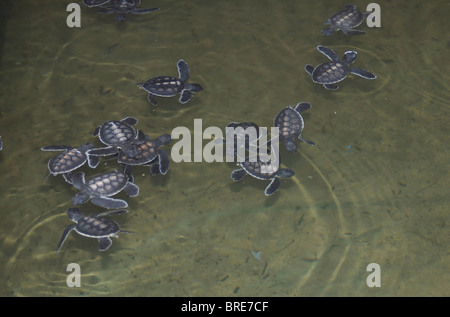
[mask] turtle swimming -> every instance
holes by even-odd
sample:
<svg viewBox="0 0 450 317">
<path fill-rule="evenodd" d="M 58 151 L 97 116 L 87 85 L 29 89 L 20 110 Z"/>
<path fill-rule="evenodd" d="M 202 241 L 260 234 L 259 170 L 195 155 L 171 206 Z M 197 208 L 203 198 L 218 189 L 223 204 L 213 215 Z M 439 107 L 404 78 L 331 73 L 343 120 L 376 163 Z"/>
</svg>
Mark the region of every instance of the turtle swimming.
<svg viewBox="0 0 450 317">
<path fill-rule="evenodd" d="M 67 214 L 70 219 L 76 223 L 65 228 L 57 248 L 57 252 L 59 252 L 63 244 L 71 231 L 75 230 L 79 234 L 86 237 L 98 239 L 99 245 L 99 251 L 105 251 L 109 249 L 112 244 L 112 237 L 118 238 L 118 232 L 127 233 L 132 233 L 130 232 L 121 230 L 119 225 L 115 221 L 102 217 L 122 214 L 129 212 L 126 210 L 116 210 L 96 213 L 91 216 L 86 216 L 77 208 L 71 208 L 67 210 Z"/>
<path fill-rule="evenodd" d="M 90 168 L 96 168 L 99 163 L 99 157 L 88 155 L 87 151 L 93 148 L 95 146 L 91 143 L 86 143 L 77 148 L 70 146 L 61 145 L 57 145 L 45 146 L 40 149 L 43 151 L 65 151 L 55 156 L 49 160 L 48 165 L 49 172 L 53 175 L 57 175 L 62 174 L 66 181 L 68 181 L 67 175 L 68 175 L 73 171 L 84 165 L 86 161 L 87 161 Z"/>
<path fill-rule="evenodd" d="M 149 136 L 145 136 L 145 141 L 136 147 L 138 153 L 134 158 L 127 155 L 123 151 L 119 151 L 118 156 L 118 161 L 121 166 L 121 171 L 128 175 L 130 180 L 132 180 L 131 172 L 132 166 L 141 165 L 150 166 L 151 173 L 152 175 L 159 174 L 165 175 L 169 168 L 169 155 L 167 151 L 163 149 L 158 148 L 171 142 L 171 135 L 167 134 L 164 134 L 153 140 L 151 140 Z"/>
<path fill-rule="evenodd" d="M 322 35 L 327 36 L 331 35 L 337 31 L 341 29 L 343 33 L 347 35 L 360 35 L 365 34 L 365 31 L 359 30 L 355 30 L 354 28 L 360 25 L 370 14 L 370 12 L 361 12 L 358 10 L 356 10 L 356 6 L 353 4 L 346 4 L 344 10 L 338 12 L 332 15 L 324 24 L 329 24 L 330 26 L 322 30 Z"/>
<path fill-rule="evenodd" d="M 135 14 L 144 14 L 160 10 L 159 8 L 138 8 L 142 0 L 83 0 L 83 4 L 89 7 L 98 7 L 99 9 L 98 13 L 103 14 L 110 14 L 117 13 L 115 18 L 117 22 L 121 22 L 125 21 L 128 13 Z"/>
<path fill-rule="evenodd" d="M 133 183 L 129 182 L 128 176 L 120 172 L 115 171 L 95 175 L 87 181 L 85 181 L 85 175 L 82 171 L 69 176 L 69 182 L 77 189 L 81 191 L 72 197 L 73 205 L 78 205 L 86 203 L 90 199 L 93 204 L 102 207 L 110 209 L 119 208 L 125 208 L 129 205 L 125 200 L 110 198 L 123 190 L 131 197 L 136 197 L 139 193 L 139 187 Z"/>
<path fill-rule="evenodd" d="M 218 138 L 214 140 L 214 144 L 226 144 L 226 155 L 230 157 L 239 157 L 242 161 L 246 157 L 242 157 L 241 152 L 249 151 L 256 152 L 257 146 L 257 141 L 261 138 L 259 127 L 256 123 L 252 122 L 237 122 L 233 121 L 226 125 L 225 130 L 226 134 L 226 138 Z M 232 144 L 230 138 L 233 138 Z"/>
<path fill-rule="evenodd" d="M 186 103 L 193 97 L 193 92 L 199 92 L 203 89 L 201 85 L 196 83 L 188 83 L 186 82 L 189 78 L 190 71 L 188 65 L 184 60 L 180 59 L 177 64 L 179 77 L 177 78 L 170 76 L 159 76 L 151 78 L 143 83 L 135 83 L 148 93 L 148 100 L 152 105 L 156 106 L 157 102 L 154 96 L 167 97 L 172 97 L 180 94 L 179 101 L 182 105 Z"/>
<path fill-rule="evenodd" d="M 274 126 L 279 128 L 279 138 L 284 141 L 284 144 L 287 151 L 292 152 L 297 152 L 297 146 L 295 142 L 295 138 L 297 138 L 301 141 L 310 145 L 315 145 L 313 141 L 306 140 L 301 137 L 301 133 L 304 127 L 304 120 L 301 113 L 311 108 L 311 104 L 304 102 L 300 102 L 295 107 L 289 106 L 280 111 L 276 116 L 274 120 Z"/>
<path fill-rule="evenodd" d="M 119 149 L 126 153 L 129 157 L 134 157 L 138 155 L 136 147 L 138 144 L 142 144 L 145 140 L 145 136 L 140 130 L 136 132 L 136 130 L 132 127 L 137 124 L 138 120 L 133 117 L 127 117 L 119 121 L 110 120 L 104 123 L 101 126 L 97 127 L 93 133 L 94 136 L 98 136 L 101 142 L 109 147 L 104 148 L 92 149 L 88 151 L 88 155 L 101 156 L 107 156 L 117 154 Z"/>
<path fill-rule="evenodd" d="M 313 82 L 321 84 L 327 89 L 332 90 L 338 89 L 338 86 L 334 84 L 346 78 L 349 72 L 365 79 L 375 79 L 378 77 L 369 71 L 354 67 L 348 67 L 356 61 L 357 52 L 352 50 L 350 51 L 346 51 L 342 59 L 340 59 L 336 52 L 331 49 L 321 45 L 317 46 L 318 51 L 323 54 L 331 60 L 331 62 L 321 64 L 314 68 L 314 67 L 308 64 L 305 67 L 305 71 L 312 76 Z"/>
<path fill-rule="evenodd" d="M 264 162 L 259 159 L 254 162 L 247 160 L 243 162 L 238 163 L 239 168 L 235 170 L 231 173 L 231 178 L 236 182 L 241 180 L 244 176 L 248 174 L 258 179 L 265 180 L 270 180 L 270 183 L 266 187 L 264 192 L 267 197 L 273 194 L 278 190 L 281 183 L 280 182 L 279 178 L 288 178 L 294 176 L 295 172 L 291 169 L 287 168 L 280 168 L 280 166 L 275 164 L 271 164 L 271 161 Z"/>
</svg>

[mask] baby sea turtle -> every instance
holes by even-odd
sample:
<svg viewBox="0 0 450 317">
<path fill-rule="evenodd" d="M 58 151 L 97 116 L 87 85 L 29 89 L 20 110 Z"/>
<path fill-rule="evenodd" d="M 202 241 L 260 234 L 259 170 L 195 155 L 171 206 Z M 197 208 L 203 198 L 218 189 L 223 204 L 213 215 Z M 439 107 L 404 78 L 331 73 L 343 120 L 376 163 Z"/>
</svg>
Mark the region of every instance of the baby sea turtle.
<svg viewBox="0 0 450 317">
<path fill-rule="evenodd" d="M 69 180 L 80 192 L 73 196 L 72 200 L 74 205 L 78 205 L 86 203 L 90 199 L 93 204 L 102 207 L 111 209 L 116 208 L 125 208 L 128 206 L 127 202 L 121 199 L 116 199 L 109 197 L 115 195 L 123 190 L 131 197 L 137 196 L 139 192 L 139 187 L 133 183 L 128 181 L 128 176 L 120 172 L 114 171 L 96 175 L 85 182 L 85 174 L 81 172 L 68 176 Z"/>
<path fill-rule="evenodd" d="M 259 160 L 255 162 L 251 162 L 247 160 L 238 164 L 241 168 L 234 170 L 231 174 L 231 178 L 235 181 L 240 181 L 244 176 L 248 174 L 258 179 L 265 180 L 272 180 L 265 189 L 265 195 L 269 196 L 275 193 L 278 189 L 280 185 L 280 181 L 279 178 L 288 178 L 294 176 L 295 174 L 293 170 L 288 168 L 280 168 L 279 165 L 272 165 L 270 161 L 266 162 L 263 162 Z"/>
<path fill-rule="evenodd" d="M 69 174 L 73 171 L 85 164 L 86 160 L 90 168 L 96 168 L 99 163 L 99 157 L 88 155 L 87 152 L 88 150 L 93 148 L 95 146 L 91 143 L 86 143 L 77 148 L 71 146 L 57 145 L 45 146 L 40 149 L 43 151 L 65 151 L 55 156 L 49 160 L 48 165 L 49 172 L 54 175 L 62 174 L 66 181 L 68 181 L 67 176 Z"/>
<path fill-rule="evenodd" d="M 100 217 L 123 214 L 129 212 L 126 210 L 120 210 L 101 212 L 95 214 L 91 216 L 86 216 L 77 208 L 71 208 L 67 210 L 67 214 L 70 219 L 76 223 L 65 228 L 57 248 L 57 253 L 59 251 L 71 231 L 74 230 L 81 235 L 86 237 L 98 239 L 99 243 L 99 251 L 106 251 L 111 246 L 112 242 L 111 237 L 118 238 L 118 232 L 127 233 L 132 233 L 130 232 L 121 230 L 118 224 L 113 220 L 102 218 Z"/>
<path fill-rule="evenodd" d="M 178 78 L 167 76 L 159 76 L 151 78 L 144 83 L 138 83 L 135 85 L 140 85 L 148 94 L 148 101 L 156 107 L 157 102 L 154 96 L 168 97 L 172 97 L 180 94 L 179 102 L 183 104 L 187 103 L 193 96 L 192 92 L 200 92 L 204 88 L 199 84 L 185 82 L 188 80 L 190 71 L 186 62 L 182 59 L 178 61 L 177 65 L 179 76 Z"/>
<path fill-rule="evenodd" d="M 345 5 L 345 9 L 332 15 L 324 24 L 330 24 L 330 27 L 326 28 L 322 30 L 322 35 L 327 36 L 331 35 L 337 31 L 341 29 L 343 33 L 347 35 L 358 35 L 365 34 L 365 31 L 352 29 L 358 26 L 369 16 L 370 12 L 365 12 L 363 13 L 357 10 L 355 5 L 350 4 Z"/>
<path fill-rule="evenodd" d="M 280 140 L 284 140 L 284 144 L 287 151 L 292 152 L 297 152 L 297 146 L 295 142 L 295 138 L 310 145 L 315 145 L 313 141 L 306 140 L 301 137 L 301 133 L 304 127 L 304 120 L 301 113 L 311 108 L 311 104 L 304 102 L 300 102 L 295 107 L 289 106 L 280 111 L 277 115 L 274 120 L 274 126 L 279 128 L 279 136 Z"/>
<path fill-rule="evenodd" d="M 159 8 L 138 8 L 142 0 L 83 0 L 83 4 L 89 7 L 100 7 L 98 13 L 103 14 L 111 14 L 116 13 L 116 21 L 121 22 L 125 21 L 127 13 L 138 14 L 144 14 L 159 10 Z"/>
<path fill-rule="evenodd" d="M 131 167 L 137 165 L 141 165 L 150 166 L 151 171 L 152 175 L 159 174 L 165 175 L 169 168 L 169 155 L 167 151 L 158 148 L 167 144 L 172 140 L 171 135 L 165 134 L 160 136 L 154 140 L 151 140 L 149 136 L 145 136 L 145 142 L 136 146 L 137 151 L 138 155 L 134 157 L 128 157 L 125 152 L 119 151 L 118 160 L 119 164 L 123 164 L 129 166 L 128 168 L 122 167 L 123 170 L 126 170 L 126 174 L 131 178 Z"/>
<path fill-rule="evenodd" d="M 251 151 L 255 152 L 257 148 L 257 142 L 261 136 L 260 134 L 259 127 L 256 123 L 252 122 L 230 122 L 225 128 L 226 134 L 226 138 L 219 138 L 215 139 L 214 144 L 227 144 L 226 153 L 228 157 L 238 157 L 243 160 L 246 156 L 239 155 L 240 151 Z M 233 142 L 231 144 L 231 138 L 233 138 Z"/>
<path fill-rule="evenodd" d="M 348 73 L 351 73 L 366 79 L 377 79 L 376 75 L 366 70 L 354 67 L 349 67 L 356 59 L 357 55 L 357 51 L 346 51 L 341 61 L 340 57 L 331 49 L 320 45 L 317 46 L 317 50 L 329 58 L 331 62 L 324 63 L 319 65 L 315 68 L 308 64 L 305 67 L 305 71 L 312 76 L 313 82 L 321 84 L 327 89 L 332 90 L 338 89 L 338 86 L 333 84 L 341 81 L 346 78 Z"/>
<path fill-rule="evenodd" d="M 133 127 L 138 121 L 133 117 L 127 117 L 119 121 L 107 121 L 99 127 L 94 130 L 93 135 L 98 136 L 101 142 L 109 146 L 105 148 L 93 149 L 89 150 L 88 154 L 96 156 L 106 156 L 116 154 L 120 149 L 130 157 L 134 157 L 138 155 L 136 146 L 144 142 L 146 138 L 140 129 L 137 133 Z"/>
</svg>

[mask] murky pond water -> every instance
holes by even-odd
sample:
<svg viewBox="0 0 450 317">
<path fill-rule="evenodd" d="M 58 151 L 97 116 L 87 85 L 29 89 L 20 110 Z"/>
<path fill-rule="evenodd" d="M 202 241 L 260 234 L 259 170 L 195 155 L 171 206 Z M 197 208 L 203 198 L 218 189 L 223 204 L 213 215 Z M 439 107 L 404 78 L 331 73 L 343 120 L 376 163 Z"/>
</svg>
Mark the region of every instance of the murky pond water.
<svg viewBox="0 0 450 317">
<path fill-rule="evenodd" d="M 0 226 L 1 296 L 449 296 L 450 275 L 449 194 L 450 116 L 448 15 L 448 1 L 380 1 L 382 28 L 357 27 L 368 32 L 362 36 L 345 36 L 341 31 L 328 38 L 320 35 L 324 20 L 344 7 L 345 1 L 143 1 L 142 7 L 158 7 L 162 10 L 145 15 L 130 15 L 125 23 L 118 24 L 111 15 L 98 15 L 95 9 L 81 8 L 81 28 L 66 27 L 68 1 L 5 1 L 2 14 L 2 49 L 0 75 L 0 132 L 5 146 L 0 153 L 0 208 L 2 212 Z M 313 108 L 304 113 L 306 124 L 302 136 L 317 143 L 316 147 L 302 143 L 295 154 L 282 149 L 283 167 L 293 168 L 296 176 L 282 181 L 279 192 L 267 198 L 263 193 L 267 182 L 248 177 L 235 184 L 230 176 L 234 163 L 173 163 L 167 175 L 151 176 L 147 167 L 135 167 L 135 182 L 140 188 L 140 195 L 132 199 L 121 193 L 117 196 L 128 200 L 130 213 L 113 217 L 129 234 L 120 234 L 108 251 L 99 253 L 97 241 L 72 233 L 58 254 L 55 250 L 65 226 L 73 224 L 64 212 L 73 206 L 71 198 L 77 191 L 60 177 L 47 177 L 47 163 L 53 153 L 40 151 L 41 146 L 56 144 L 77 146 L 88 141 L 101 145 L 91 132 L 103 122 L 133 116 L 139 120 L 137 127 L 153 138 L 182 125 L 192 130 L 195 117 L 203 120 L 203 127 L 214 126 L 223 127 L 231 121 L 252 121 L 269 128 L 279 110 L 302 101 L 310 102 Z M 379 77 L 368 81 L 351 74 L 334 92 L 314 83 L 304 69 L 305 64 L 319 65 L 327 59 L 315 49 L 319 43 L 333 49 L 341 56 L 349 49 L 359 53 L 354 66 L 370 70 Z M 146 93 L 134 85 L 156 75 L 177 75 L 176 62 L 182 58 L 190 65 L 192 82 L 199 82 L 205 89 L 183 106 L 176 98 L 159 98 L 156 108 L 147 101 Z M 81 288 L 69 288 L 66 284 L 68 263 L 78 263 L 81 268 Z M 381 288 L 369 288 L 366 283 L 369 263 L 381 265 Z M 88 176 L 117 168 L 116 162 L 104 160 L 96 170 L 81 168 Z M 89 202 L 79 208 L 88 215 L 102 210 Z M 369 3 L 357 2 L 362 10 Z"/>
</svg>

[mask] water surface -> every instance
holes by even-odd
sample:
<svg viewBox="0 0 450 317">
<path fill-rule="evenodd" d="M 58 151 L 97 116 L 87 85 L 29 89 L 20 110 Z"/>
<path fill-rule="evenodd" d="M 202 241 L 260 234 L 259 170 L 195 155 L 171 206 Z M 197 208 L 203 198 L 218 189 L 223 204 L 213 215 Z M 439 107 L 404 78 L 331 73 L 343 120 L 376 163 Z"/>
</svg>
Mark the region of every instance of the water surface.
<svg viewBox="0 0 450 317">
<path fill-rule="evenodd" d="M 448 159 L 450 154 L 449 107 L 448 26 L 449 6 L 447 1 L 378 1 L 382 11 L 382 28 L 358 27 L 368 32 L 364 36 L 349 37 L 340 32 L 325 38 L 319 34 L 328 16 L 344 7 L 345 1 L 143 1 L 142 6 L 161 7 L 161 11 L 139 16 L 129 16 L 127 22 L 118 25 L 112 16 L 97 15 L 95 9 L 82 8 L 82 28 L 66 27 L 66 2 L 19 0 L 6 4 L 0 74 L 0 132 L 5 146 L 0 155 L 0 208 L 3 214 L 0 226 L 1 296 L 449 296 L 449 178 Z M 281 182 L 280 191 L 268 198 L 263 195 L 267 182 L 247 177 L 237 184 L 230 179 L 233 163 L 171 163 L 167 176 L 151 176 L 147 167 L 136 168 L 135 181 L 141 189 L 138 198 L 128 198 L 129 214 L 113 217 L 124 229 L 135 233 L 121 235 L 107 252 L 99 252 L 97 242 L 72 233 L 58 254 L 55 249 L 65 226 L 72 224 L 65 213 L 76 191 L 60 177 L 47 177 L 47 163 L 53 153 L 40 151 L 41 146 L 56 144 L 77 146 L 85 142 L 97 142 L 91 132 L 103 122 L 133 116 L 139 120 L 137 127 L 153 138 L 182 125 L 192 130 L 194 117 L 203 119 L 203 125 L 223 127 L 231 121 L 252 121 L 270 127 L 276 114 L 285 107 L 302 101 L 310 102 L 313 108 L 305 113 L 304 137 L 317 143 L 314 147 L 299 143 L 297 154 L 282 150 L 283 166 L 292 168 L 297 175 Z M 318 44 L 326 45 L 341 54 L 352 48 L 359 53 L 354 65 L 374 72 L 378 77 L 374 82 L 350 75 L 335 92 L 313 83 L 303 69 L 306 63 L 318 65 L 327 59 L 315 49 Z M 176 64 L 181 57 L 191 66 L 191 81 L 201 83 L 205 89 L 184 106 L 176 98 L 160 99 L 157 108 L 148 103 L 145 92 L 134 85 L 156 75 L 177 75 Z M 81 288 L 66 287 L 67 264 L 78 263 L 81 267 Z M 366 283 L 368 263 L 378 263 L 381 268 L 381 288 L 369 288 Z M 89 175 L 116 168 L 114 161 L 103 161 L 98 170 L 81 169 Z M 100 210 L 89 202 L 80 208 L 89 215 Z M 367 3 L 357 2 L 358 8 L 364 9 Z"/>
</svg>

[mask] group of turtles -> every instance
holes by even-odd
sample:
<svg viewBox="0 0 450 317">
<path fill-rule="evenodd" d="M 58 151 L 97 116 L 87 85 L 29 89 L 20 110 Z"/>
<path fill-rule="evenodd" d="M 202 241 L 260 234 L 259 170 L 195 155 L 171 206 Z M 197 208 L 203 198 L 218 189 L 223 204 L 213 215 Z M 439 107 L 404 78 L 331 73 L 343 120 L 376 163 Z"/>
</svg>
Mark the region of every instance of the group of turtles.
<svg viewBox="0 0 450 317">
<path fill-rule="evenodd" d="M 139 165 L 148 166 L 152 175 L 160 174 L 165 175 L 169 168 L 169 156 L 166 150 L 159 148 L 171 142 L 171 135 L 164 134 L 153 140 L 141 131 L 134 128 L 138 121 L 133 117 L 127 117 L 119 121 L 110 120 L 105 122 L 94 130 L 93 135 L 98 137 L 105 147 L 95 148 L 93 143 L 86 143 L 78 147 L 59 145 L 43 146 L 41 151 L 63 151 L 48 161 L 49 173 L 53 175 L 62 175 L 66 182 L 74 186 L 79 192 L 72 197 L 72 201 L 75 206 L 85 204 L 90 200 L 92 204 L 108 209 L 119 209 L 121 210 L 99 212 L 91 216 L 86 216 L 77 208 L 70 208 L 67 212 L 70 219 L 77 224 L 67 227 L 63 234 L 57 249 L 59 251 L 68 234 L 73 230 L 84 236 L 99 239 L 99 250 L 104 251 L 108 249 L 112 242 L 111 237 L 116 237 L 120 229 L 118 223 L 103 217 L 125 213 L 128 204 L 125 200 L 111 197 L 123 191 L 130 197 L 136 197 L 139 193 L 139 188 L 134 182 L 132 171 L 133 166 Z M 100 157 L 107 156 L 118 160 L 119 171 L 115 170 L 95 175 L 86 180 L 84 172 L 75 172 L 86 163 L 91 168 L 95 168 L 99 165 Z"/>
<path fill-rule="evenodd" d="M 375 79 L 376 75 L 366 70 L 350 66 L 356 60 L 357 52 L 353 50 L 346 51 L 341 60 L 337 53 L 331 49 L 321 45 L 316 48 L 321 53 L 331 60 L 314 67 L 308 64 L 305 67 L 305 71 L 312 76 L 312 82 L 322 84 L 327 90 L 337 90 L 338 86 L 335 84 L 346 78 L 349 73 L 359 76 L 366 79 Z M 288 152 L 297 152 L 297 146 L 295 142 L 296 138 L 310 145 L 315 145 L 314 142 L 306 140 L 301 137 L 301 133 L 304 127 L 304 120 L 301 113 L 311 108 L 311 104 L 304 102 L 300 102 L 294 107 L 290 106 L 280 111 L 276 116 L 274 120 L 273 126 L 279 128 L 279 139 L 284 142 L 285 147 Z M 267 180 L 271 181 L 265 190 L 265 195 L 269 196 L 276 192 L 280 185 L 279 178 L 286 178 L 291 177 L 295 174 L 294 171 L 288 168 L 279 168 L 279 164 L 277 164 L 278 169 L 271 169 L 270 164 L 267 160 L 263 161 L 258 159 L 253 163 L 246 159 L 239 164 L 240 168 L 232 172 L 231 176 L 234 181 L 239 181 L 247 174 L 259 179 Z M 322 31 L 322 36 L 328 36 L 341 29 L 346 35 L 360 35 L 366 32 L 353 29 L 362 23 L 368 16 L 370 12 L 359 12 L 354 4 L 347 4 L 344 9 L 332 15 L 325 23 L 331 25 Z M 241 127 L 258 126 L 252 122 L 244 122 Z M 227 127 L 235 127 L 241 123 L 232 122 Z M 265 167 L 264 173 L 262 167 Z"/>
<path fill-rule="evenodd" d="M 161 147 L 171 142 L 171 135 L 165 134 L 153 140 L 141 131 L 134 128 L 138 121 L 132 117 L 127 117 L 119 121 L 110 120 L 97 127 L 93 133 L 106 146 L 95 148 L 93 143 L 86 143 L 78 147 L 57 145 L 41 147 L 42 151 L 64 151 L 49 160 L 48 167 L 51 174 L 60 175 L 79 192 L 73 196 L 72 201 L 75 206 L 82 205 L 90 200 L 92 204 L 103 208 L 116 210 L 102 211 L 86 217 L 77 207 L 67 209 L 67 216 L 75 223 L 65 228 L 57 249 L 59 251 L 70 232 L 74 230 L 81 235 L 99 240 L 99 251 L 105 251 L 111 246 L 112 238 L 122 231 L 117 223 L 106 217 L 126 213 L 128 204 L 125 200 L 111 197 L 123 191 L 131 197 L 139 195 L 139 187 L 135 184 L 132 170 L 135 165 L 148 166 L 152 175 L 160 174 L 165 175 L 169 168 L 169 153 Z M 259 140 L 259 126 L 252 122 L 231 122 L 226 128 L 242 128 L 244 134 L 235 134 L 234 138 L 244 138 L 244 153 L 259 152 L 256 160 L 248 159 L 250 155 L 245 154 L 238 163 L 239 168 L 232 171 L 231 178 L 235 181 L 241 181 L 246 174 L 259 179 L 270 181 L 264 192 L 267 196 L 274 194 L 280 186 L 280 178 L 289 178 L 295 174 L 291 168 L 280 168 L 281 158 L 274 166 L 270 160 L 262 159 L 266 154 L 260 154 L 257 146 L 247 139 L 246 131 L 250 128 L 255 130 Z M 376 79 L 375 75 L 368 71 L 351 66 L 357 57 L 357 51 L 346 51 L 341 59 L 333 49 L 320 45 L 316 49 L 330 60 L 315 67 L 307 64 L 305 70 L 312 78 L 313 82 L 318 83 L 330 90 L 338 89 L 337 83 L 346 78 L 349 73 L 368 79 Z M 152 105 L 157 106 L 156 97 L 171 97 L 179 95 L 179 102 L 185 104 L 193 97 L 193 93 L 203 90 L 201 84 L 189 83 L 189 68 L 186 62 L 181 59 L 177 62 L 178 77 L 166 76 L 157 76 L 137 85 L 148 93 L 148 100 Z M 302 137 L 305 122 L 302 113 L 310 109 L 311 103 L 301 102 L 294 106 L 289 106 L 281 110 L 274 118 L 273 126 L 279 129 L 279 140 L 283 142 L 287 152 L 297 152 L 296 139 L 310 145 L 316 144 Z M 358 11 L 354 5 L 346 5 L 344 10 L 332 15 L 325 23 L 331 25 L 322 31 L 322 36 L 328 36 L 339 30 L 348 35 L 359 35 L 365 32 L 353 29 L 361 24 L 368 14 Z M 99 13 L 106 14 L 116 13 L 116 20 L 120 22 L 124 21 L 128 13 L 143 14 L 159 10 L 158 8 L 140 9 L 140 0 L 83 0 L 83 5 L 99 8 Z M 74 172 L 86 163 L 91 168 L 97 168 L 101 157 L 112 157 L 118 161 L 118 170 L 95 175 L 86 180 L 84 172 Z M 266 143 L 269 147 L 268 156 L 273 149 L 273 138 Z M 223 139 L 218 141 L 227 144 L 228 140 Z M 239 157 L 238 151 L 235 147 L 234 154 Z"/>
</svg>

